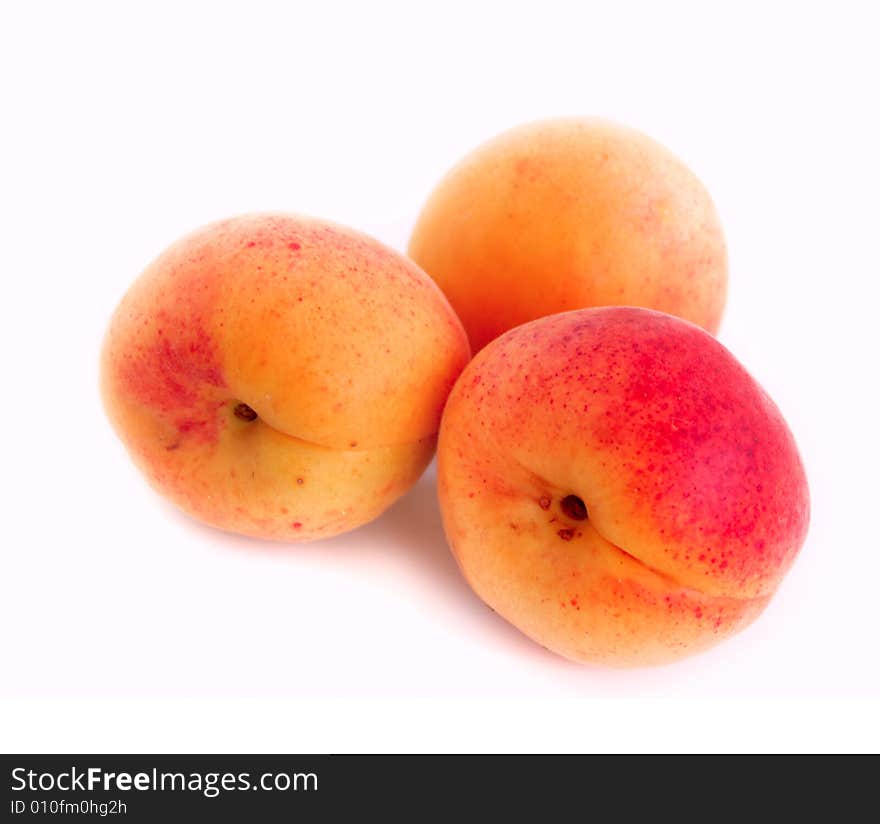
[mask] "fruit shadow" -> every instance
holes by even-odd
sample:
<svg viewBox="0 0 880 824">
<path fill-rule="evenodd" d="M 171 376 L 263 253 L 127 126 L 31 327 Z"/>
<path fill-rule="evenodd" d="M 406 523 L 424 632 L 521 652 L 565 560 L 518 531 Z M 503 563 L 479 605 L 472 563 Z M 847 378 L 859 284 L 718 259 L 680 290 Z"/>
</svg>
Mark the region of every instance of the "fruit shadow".
<svg viewBox="0 0 880 824">
<path fill-rule="evenodd" d="M 437 496 L 436 461 L 432 463 L 413 488 L 376 521 L 357 530 L 353 535 L 370 536 L 371 549 L 383 556 L 392 550 L 418 569 L 418 573 L 437 590 L 446 603 L 473 626 L 472 635 L 485 637 L 486 645 L 503 644 L 511 653 L 565 668 L 578 669 L 577 665 L 560 658 L 528 638 L 483 602 L 468 585 L 447 543 Z"/>
<path fill-rule="evenodd" d="M 342 568 L 347 571 L 372 566 L 378 570 L 389 563 L 409 565 L 427 585 L 435 590 L 442 604 L 474 626 L 468 633 L 472 636 L 485 636 L 485 643 L 490 646 L 500 644 L 511 654 L 565 669 L 583 669 L 572 663 L 560 658 L 529 639 L 497 614 L 474 594 L 462 575 L 446 541 L 436 490 L 436 464 L 432 463 L 413 488 L 376 520 L 353 531 L 333 538 L 303 543 L 289 543 L 258 539 L 212 529 L 188 517 L 169 504 L 165 504 L 175 518 L 189 528 L 219 539 L 220 546 L 234 551 L 277 555 L 281 553 L 292 561 Z"/>
</svg>

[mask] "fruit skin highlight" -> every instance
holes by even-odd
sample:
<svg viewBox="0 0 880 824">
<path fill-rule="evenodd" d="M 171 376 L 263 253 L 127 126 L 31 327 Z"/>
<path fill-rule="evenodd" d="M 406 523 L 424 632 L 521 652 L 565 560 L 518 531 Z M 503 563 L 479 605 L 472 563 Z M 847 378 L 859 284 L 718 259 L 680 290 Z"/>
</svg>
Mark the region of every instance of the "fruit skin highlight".
<svg viewBox="0 0 880 824">
<path fill-rule="evenodd" d="M 410 261 L 367 236 L 327 222 L 283 214 L 257 214 L 233 218 L 206 226 L 179 240 L 152 263 L 128 291 L 111 320 L 101 355 L 101 387 L 107 415 L 132 457 L 156 489 L 190 515 L 212 526 L 257 537 L 296 541 L 326 537 L 350 530 L 376 517 L 415 482 L 433 455 L 442 409 L 452 385 L 470 356 L 462 326 L 437 286 Z"/>
<path fill-rule="evenodd" d="M 447 539 L 467 581 L 489 606 L 541 645 L 572 660 L 615 666 L 661 664 L 705 649 L 745 627 L 762 611 L 792 563 L 805 538 L 809 516 L 808 485 L 795 442 L 777 407 L 732 355 L 708 333 L 679 318 L 641 308 L 615 307 L 574 311 L 537 320 L 506 333 L 478 354 L 464 371 L 448 401 L 441 428 L 438 455 L 439 494 Z"/>
<path fill-rule="evenodd" d="M 409 245 L 409 255 L 436 280 L 461 318 L 475 353 L 498 335 L 522 323 L 561 311 L 608 305 L 634 305 L 659 310 L 690 320 L 713 333 L 717 332 L 726 297 L 728 255 L 715 206 L 699 180 L 667 149 L 640 132 L 596 118 L 568 118 L 530 123 L 508 131 L 476 149 L 451 170 L 431 194 L 415 226 Z"/>
</svg>

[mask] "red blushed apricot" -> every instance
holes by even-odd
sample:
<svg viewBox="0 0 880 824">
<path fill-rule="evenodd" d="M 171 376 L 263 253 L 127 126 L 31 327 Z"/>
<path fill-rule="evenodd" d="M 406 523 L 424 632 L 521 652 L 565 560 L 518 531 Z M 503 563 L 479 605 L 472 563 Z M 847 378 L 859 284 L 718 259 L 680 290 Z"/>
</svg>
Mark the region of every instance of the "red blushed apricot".
<svg viewBox="0 0 880 824">
<path fill-rule="evenodd" d="M 194 517 L 219 528 L 266 538 L 299 541 L 339 534 L 374 518 L 412 485 L 432 457 L 442 409 L 454 381 L 470 356 L 461 324 L 438 288 L 415 264 L 369 237 L 330 223 L 283 214 L 263 214 L 234 218 L 204 227 L 178 241 L 153 262 L 128 291 L 110 322 L 101 357 L 102 390 L 107 414 L 126 447 L 156 489 Z"/>
<path fill-rule="evenodd" d="M 573 311 L 534 321 L 506 333 L 483 350 L 464 371 L 450 397 L 441 426 L 438 471 L 440 499 L 447 537 L 466 579 L 488 605 L 542 645 L 574 660 L 620 666 L 663 663 L 705 648 L 741 629 L 759 614 L 780 583 L 805 539 L 809 514 L 808 486 L 795 442 L 777 407 L 730 353 L 704 330 L 678 318 L 645 309 L 619 307 Z"/>
<path fill-rule="evenodd" d="M 632 305 L 663 311 L 690 320 L 715 334 L 726 300 L 727 258 L 720 222 L 709 195 L 694 174 L 661 145 L 637 131 L 595 118 L 571 118 L 531 123 L 509 131 L 478 148 L 452 169 L 431 194 L 416 224 L 409 245 L 409 255 L 440 285 L 464 324 L 474 353 L 505 331 L 517 325 L 552 313 L 605 305 Z"/>
</svg>

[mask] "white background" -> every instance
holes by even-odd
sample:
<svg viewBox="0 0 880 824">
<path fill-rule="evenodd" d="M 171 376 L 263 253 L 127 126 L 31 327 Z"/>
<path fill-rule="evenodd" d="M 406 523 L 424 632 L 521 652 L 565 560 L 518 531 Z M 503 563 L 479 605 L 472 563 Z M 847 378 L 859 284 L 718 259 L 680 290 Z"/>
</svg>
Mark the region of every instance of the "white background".
<svg viewBox="0 0 880 824">
<path fill-rule="evenodd" d="M 16 750 L 307 750 L 878 749 L 880 678 L 878 587 L 880 581 L 877 320 L 880 233 L 877 23 L 874 3 L 471 3 L 7 3 L 0 14 L 0 252 L 3 372 L 3 523 L 0 613 L 0 748 Z M 447 167 L 477 144 L 520 121 L 565 114 L 599 114 L 642 129 L 676 151 L 708 185 L 725 225 L 731 261 L 730 297 L 720 336 L 780 404 L 801 447 L 812 489 L 813 521 L 803 552 L 766 614 L 742 635 L 704 655 L 661 669 L 605 671 L 569 664 L 534 645 L 484 607 L 463 583 L 445 546 L 435 499 L 433 469 L 382 519 L 349 535 L 314 545 L 276 546 L 220 534 L 178 515 L 142 482 L 104 418 L 97 392 L 97 354 L 106 322 L 120 296 L 146 263 L 180 234 L 215 218 L 253 210 L 290 210 L 345 222 L 402 250 L 421 203 Z"/>
</svg>

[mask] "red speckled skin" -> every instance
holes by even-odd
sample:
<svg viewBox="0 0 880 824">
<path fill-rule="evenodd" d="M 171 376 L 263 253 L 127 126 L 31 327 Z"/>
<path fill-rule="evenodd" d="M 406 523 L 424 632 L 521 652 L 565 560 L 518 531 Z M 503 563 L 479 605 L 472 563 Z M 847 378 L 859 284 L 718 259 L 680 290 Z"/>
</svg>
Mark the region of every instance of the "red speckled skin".
<svg viewBox="0 0 880 824">
<path fill-rule="evenodd" d="M 499 135 L 470 153 L 445 176 L 425 203 L 410 240 L 409 255 L 438 282 L 464 324 L 474 353 L 509 328 L 546 315 L 581 308 L 609 305 L 643 306 L 682 317 L 716 333 L 727 294 L 727 256 L 721 225 L 710 196 L 695 175 L 667 149 L 640 132 L 597 118 L 564 118 L 526 124 Z"/>
<path fill-rule="evenodd" d="M 466 578 L 489 605 L 542 644 L 572 659 L 622 665 L 665 662 L 705 647 L 742 627 L 760 612 L 790 566 L 806 535 L 809 513 L 807 481 L 792 435 L 774 403 L 722 345 L 694 324 L 651 310 L 620 307 L 576 311 L 544 318 L 508 332 L 481 352 L 463 373 L 449 400 L 441 429 L 439 453 L 440 498 L 448 537 Z M 583 499 L 589 518 L 575 521 L 559 503 L 570 494 Z"/>
<path fill-rule="evenodd" d="M 464 332 L 441 292 L 414 263 L 362 234 L 328 223 L 289 215 L 265 214 L 234 218 L 202 228 L 174 244 L 147 268 L 123 299 L 110 324 L 102 354 L 102 389 L 108 416 L 137 463 L 158 490 L 198 519 L 228 530 L 280 540 L 307 540 L 343 532 L 375 517 L 414 482 L 432 456 L 444 401 L 470 354 Z M 258 414 L 253 421 L 234 413 L 240 402 Z"/>
</svg>

